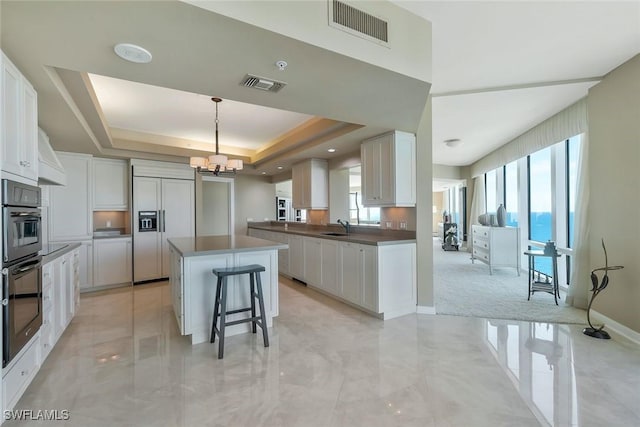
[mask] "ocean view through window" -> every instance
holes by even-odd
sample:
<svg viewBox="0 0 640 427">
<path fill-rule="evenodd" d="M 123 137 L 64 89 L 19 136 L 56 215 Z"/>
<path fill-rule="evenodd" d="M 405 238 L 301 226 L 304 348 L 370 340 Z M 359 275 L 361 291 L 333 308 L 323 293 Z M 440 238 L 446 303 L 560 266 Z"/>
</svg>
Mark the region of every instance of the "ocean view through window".
<svg viewBox="0 0 640 427">
<path fill-rule="evenodd" d="M 530 155 L 528 161 L 529 203 L 529 239 L 533 241 L 542 242 L 546 242 L 552 240 L 553 232 L 552 211 L 551 154 L 551 146 Z M 542 259 L 537 262 L 536 269 L 546 274 L 552 275 L 552 266 L 551 259 Z"/>
</svg>

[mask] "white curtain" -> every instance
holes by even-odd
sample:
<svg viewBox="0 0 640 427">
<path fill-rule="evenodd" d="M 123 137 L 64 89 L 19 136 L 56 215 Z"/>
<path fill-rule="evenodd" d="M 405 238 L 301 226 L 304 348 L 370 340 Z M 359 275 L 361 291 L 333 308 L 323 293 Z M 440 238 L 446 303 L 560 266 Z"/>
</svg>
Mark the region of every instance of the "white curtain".
<svg viewBox="0 0 640 427">
<path fill-rule="evenodd" d="M 485 199 L 485 186 L 484 175 L 482 175 L 474 178 L 474 191 L 472 199 L 470 214 L 470 224 L 479 224 L 478 220 L 478 216 L 486 212 Z M 468 240 L 467 249 L 470 253 L 473 250 L 472 245 L 471 230 L 469 230 L 469 236 Z"/>
<path fill-rule="evenodd" d="M 584 132 L 582 136 L 578 166 L 577 181 L 575 214 L 574 219 L 574 234 L 572 262 L 570 284 L 566 298 L 566 303 L 574 307 L 586 309 L 588 304 L 590 285 L 591 287 L 589 261 L 590 257 L 589 244 L 589 237 L 590 231 L 588 209 L 590 194 L 589 177 L 588 138 L 588 133 Z"/>
<path fill-rule="evenodd" d="M 586 97 L 585 97 L 532 128 L 496 150 L 471 165 L 471 176 L 475 177 L 526 156 L 532 153 L 579 134 L 586 132 L 588 127 Z"/>
</svg>

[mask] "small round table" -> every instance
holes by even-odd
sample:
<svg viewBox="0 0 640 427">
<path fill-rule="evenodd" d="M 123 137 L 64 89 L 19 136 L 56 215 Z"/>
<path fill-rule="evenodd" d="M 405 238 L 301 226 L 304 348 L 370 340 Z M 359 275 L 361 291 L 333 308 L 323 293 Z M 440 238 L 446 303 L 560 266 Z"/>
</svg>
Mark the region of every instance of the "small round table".
<svg viewBox="0 0 640 427">
<path fill-rule="evenodd" d="M 546 292 L 554 295 L 556 305 L 558 305 L 559 292 L 557 260 L 561 255 L 556 252 L 550 254 L 540 250 L 528 250 L 523 253 L 528 256 L 528 264 L 529 272 L 528 283 L 528 300 L 530 300 L 531 295 L 536 292 Z M 543 257 L 552 258 L 553 272 L 552 282 L 546 281 L 535 280 L 535 257 Z"/>
</svg>

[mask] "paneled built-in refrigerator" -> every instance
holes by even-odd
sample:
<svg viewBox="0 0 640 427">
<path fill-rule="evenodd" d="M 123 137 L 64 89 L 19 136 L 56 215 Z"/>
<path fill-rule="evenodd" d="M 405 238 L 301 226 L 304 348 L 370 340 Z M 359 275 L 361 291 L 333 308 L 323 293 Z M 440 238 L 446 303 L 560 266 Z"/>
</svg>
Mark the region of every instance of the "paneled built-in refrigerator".
<svg viewBox="0 0 640 427">
<path fill-rule="evenodd" d="M 180 237 L 193 237 L 195 233 L 195 222 L 194 181 L 181 179 L 146 177 L 133 176 L 133 222 L 134 234 L 133 238 L 134 248 L 134 282 L 139 282 L 159 279 L 169 277 L 170 267 L 169 246 L 166 239 Z"/>
</svg>

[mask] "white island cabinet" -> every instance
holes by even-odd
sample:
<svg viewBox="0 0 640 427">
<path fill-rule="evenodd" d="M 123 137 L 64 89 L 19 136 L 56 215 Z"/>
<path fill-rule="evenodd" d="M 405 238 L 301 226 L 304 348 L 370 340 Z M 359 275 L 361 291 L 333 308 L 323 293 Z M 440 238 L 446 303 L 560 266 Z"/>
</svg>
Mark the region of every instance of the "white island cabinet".
<svg viewBox="0 0 640 427">
<path fill-rule="evenodd" d="M 278 250 L 287 248 L 286 244 L 240 235 L 208 236 L 192 238 L 169 238 L 171 260 L 170 265 L 170 280 L 173 306 L 180 333 L 184 335 L 191 335 L 191 344 L 208 342 L 210 337 L 217 277 L 212 272 L 212 268 L 224 268 L 255 264 L 263 265 L 267 271 L 260 273 L 263 290 L 267 322 L 268 327 L 272 327 L 272 318 L 278 316 Z M 228 277 L 229 291 L 227 299 L 227 309 L 232 310 L 250 306 L 249 275 Z M 226 336 L 250 332 L 250 323 L 244 323 L 227 327 L 225 332 Z M 226 320 L 230 321 L 247 317 L 251 313 L 245 312 L 228 316 Z"/>
</svg>

